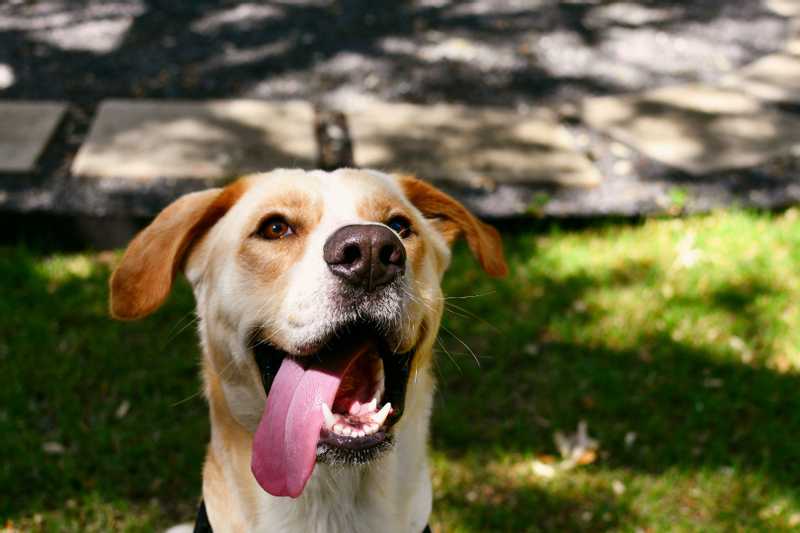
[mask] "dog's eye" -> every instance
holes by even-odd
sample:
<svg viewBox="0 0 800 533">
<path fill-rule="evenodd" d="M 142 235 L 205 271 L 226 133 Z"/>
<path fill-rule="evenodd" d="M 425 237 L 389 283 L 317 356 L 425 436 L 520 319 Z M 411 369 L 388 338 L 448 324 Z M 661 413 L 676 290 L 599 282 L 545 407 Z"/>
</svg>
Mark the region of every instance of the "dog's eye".
<svg viewBox="0 0 800 533">
<path fill-rule="evenodd" d="M 395 216 L 389 220 L 386 224 L 389 228 L 396 232 L 401 238 L 405 238 L 411 235 L 411 225 L 410 221 L 406 218 L 402 216 Z"/>
<path fill-rule="evenodd" d="M 257 235 L 264 239 L 273 240 L 284 238 L 294 233 L 293 229 L 283 217 L 275 216 L 264 221 L 260 226 Z"/>
</svg>

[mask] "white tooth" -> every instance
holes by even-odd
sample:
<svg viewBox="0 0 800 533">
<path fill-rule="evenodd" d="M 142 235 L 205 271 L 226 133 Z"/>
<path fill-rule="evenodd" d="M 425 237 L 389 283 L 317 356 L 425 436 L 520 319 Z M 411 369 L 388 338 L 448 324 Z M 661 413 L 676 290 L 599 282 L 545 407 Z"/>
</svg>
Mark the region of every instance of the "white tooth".
<svg viewBox="0 0 800 533">
<path fill-rule="evenodd" d="M 322 411 L 326 428 L 330 429 L 335 425 L 336 419 L 330 408 L 327 404 L 323 402 L 321 406 Z"/>
<path fill-rule="evenodd" d="M 358 437 L 364 437 L 366 434 L 364 430 L 357 430 L 359 431 L 354 432 L 353 436 Z"/>
<path fill-rule="evenodd" d="M 385 380 L 383 364 L 381 363 L 380 369 L 377 377 L 378 387 L 375 393 L 375 397 L 379 399 L 382 398 L 385 390 Z"/>
<path fill-rule="evenodd" d="M 354 401 L 351 405 L 349 411 L 350 415 L 357 415 L 360 411 L 362 407 L 361 403 L 357 401 Z"/>
<path fill-rule="evenodd" d="M 352 428 L 348 426 L 344 426 L 341 434 L 345 436 L 351 436 L 353 432 Z"/>
<path fill-rule="evenodd" d="M 377 398 L 373 398 L 369 403 L 363 406 L 362 411 L 362 412 L 366 413 L 370 413 L 374 412 L 377 408 Z"/>
<path fill-rule="evenodd" d="M 372 421 L 380 426 L 383 425 L 391 410 L 391 403 L 387 402 L 380 411 L 372 415 L 371 416 Z"/>
<path fill-rule="evenodd" d="M 333 426 L 333 431 L 338 434 L 340 435 L 344 435 L 344 429 L 346 427 L 342 424 L 338 423 Z"/>
<path fill-rule="evenodd" d="M 370 423 L 372 424 L 367 425 L 367 429 L 368 429 L 370 434 L 377 432 L 378 428 L 379 430 L 379 425 L 374 423 Z"/>
</svg>

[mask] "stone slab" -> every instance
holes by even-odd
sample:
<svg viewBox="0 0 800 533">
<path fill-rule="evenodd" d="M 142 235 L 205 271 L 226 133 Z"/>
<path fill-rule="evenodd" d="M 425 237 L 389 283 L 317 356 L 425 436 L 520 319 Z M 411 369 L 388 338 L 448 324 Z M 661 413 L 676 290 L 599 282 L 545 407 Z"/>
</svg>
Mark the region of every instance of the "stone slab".
<svg viewBox="0 0 800 533">
<path fill-rule="evenodd" d="M 774 12 L 785 17 L 800 17 L 800 2 L 797 0 L 766 0 L 765 5 Z"/>
<path fill-rule="evenodd" d="M 798 30 L 797 33 L 793 34 L 787 44 L 785 51 L 790 54 L 794 56 L 800 56 L 800 30 Z"/>
<path fill-rule="evenodd" d="M 2 120 L 2 128 L 0 128 L 0 172 L 16 172 L 27 173 L 33 171 L 36 163 L 67 109 L 67 104 L 52 102 L 35 102 L 8 101 L 0 103 L 0 116 Z"/>
<path fill-rule="evenodd" d="M 448 181 L 468 186 L 491 189 L 498 184 L 556 184 L 564 186 L 593 186 L 599 183 L 600 175 L 585 155 L 576 150 L 570 132 L 549 113 L 518 113 L 487 108 L 450 105 L 417 105 L 361 99 L 348 98 L 343 110 L 348 114 L 355 153 L 355 161 L 360 166 L 412 173 L 434 180 Z"/>
<path fill-rule="evenodd" d="M 736 90 L 715 88 L 702 85 L 683 85 L 620 97 L 604 97 L 589 99 L 582 103 L 582 119 L 591 127 L 634 148 L 656 161 L 695 175 L 701 175 L 728 169 L 755 167 L 774 157 L 791 153 L 800 145 L 800 118 L 771 109 L 757 98 Z"/>
<path fill-rule="evenodd" d="M 800 102 L 800 55 L 788 53 L 769 55 L 749 65 L 736 74 L 725 80 L 726 86 L 738 89 L 769 101 L 795 103 Z"/>
<path fill-rule="evenodd" d="M 314 164 L 315 150 L 312 128 L 313 113 L 309 104 L 300 101 L 272 102 L 242 99 L 198 102 L 122 100 L 104 102 L 100 107 L 87 139 L 77 154 L 72 167 L 72 174 L 83 177 L 127 179 L 179 178 L 226 179 L 245 173 L 283 167 L 311 168 Z"/>
</svg>

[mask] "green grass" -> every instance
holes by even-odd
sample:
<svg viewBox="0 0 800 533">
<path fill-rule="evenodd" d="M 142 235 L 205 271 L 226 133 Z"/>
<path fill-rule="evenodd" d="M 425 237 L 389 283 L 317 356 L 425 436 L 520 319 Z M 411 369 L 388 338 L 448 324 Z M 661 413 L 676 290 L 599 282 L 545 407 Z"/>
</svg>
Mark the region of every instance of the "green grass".
<svg viewBox="0 0 800 533">
<path fill-rule="evenodd" d="M 440 381 L 433 430 L 435 509 L 432 524 L 437 531 L 791 531 L 800 525 L 800 215 L 792 210 L 780 215 L 735 212 L 683 219 L 652 220 L 638 226 L 610 224 L 579 231 L 552 229 L 505 238 L 512 274 L 500 282 L 484 278 L 464 249 L 459 247 L 445 285 L 449 303 L 436 370 Z M 164 309 L 145 321 L 120 325 L 106 318 L 107 254 L 44 255 L 8 247 L 0 250 L 0 524 L 8 521 L 25 531 L 146 531 L 191 518 L 200 486 L 199 472 L 207 436 L 206 409 L 198 391 L 197 353 L 190 290 L 181 283 Z M 533 461 L 555 455 L 554 432 L 572 432 L 582 419 L 600 445 L 595 461 L 549 478 L 535 474 Z M 44 453 L 44 443 L 61 443 L 61 453 Z"/>
</svg>

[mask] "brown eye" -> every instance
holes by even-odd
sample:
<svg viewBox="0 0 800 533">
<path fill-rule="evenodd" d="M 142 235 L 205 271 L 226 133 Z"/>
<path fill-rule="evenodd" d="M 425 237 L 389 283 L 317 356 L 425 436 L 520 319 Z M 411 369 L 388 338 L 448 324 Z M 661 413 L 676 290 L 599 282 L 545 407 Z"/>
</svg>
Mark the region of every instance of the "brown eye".
<svg viewBox="0 0 800 533">
<path fill-rule="evenodd" d="M 406 218 L 402 216 L 395 216 L 390 219 L 386 224 L 389 228 L 396 232 L 401 238 L 406 238 L 411 235 L 411 225 L 410 221 Z"/>
<path fill-rule="evenodd" d="M 257 235 L 264 239 L 270 240 L 274 240 L 283 238 L 293 234 L 294 232 L 292 228 L 284 218 L 279 216 L 274 216 L 264 221 L 260 226 Z"/>
</svg>

